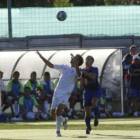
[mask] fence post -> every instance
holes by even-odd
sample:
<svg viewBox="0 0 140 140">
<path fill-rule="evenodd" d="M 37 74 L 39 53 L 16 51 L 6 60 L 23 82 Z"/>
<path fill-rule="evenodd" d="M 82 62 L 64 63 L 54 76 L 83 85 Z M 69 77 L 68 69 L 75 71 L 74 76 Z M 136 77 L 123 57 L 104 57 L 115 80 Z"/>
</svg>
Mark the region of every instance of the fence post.
<svg viewBox="0 0 140 140">
<path fill-rule="evenodd" d="M 7 0 L 7 4 L 8 12 L 8 29 L 9 39 L 13 38 L 12 37 L 12 24 L 11 11 L 11 0 Z"/>
</svg>

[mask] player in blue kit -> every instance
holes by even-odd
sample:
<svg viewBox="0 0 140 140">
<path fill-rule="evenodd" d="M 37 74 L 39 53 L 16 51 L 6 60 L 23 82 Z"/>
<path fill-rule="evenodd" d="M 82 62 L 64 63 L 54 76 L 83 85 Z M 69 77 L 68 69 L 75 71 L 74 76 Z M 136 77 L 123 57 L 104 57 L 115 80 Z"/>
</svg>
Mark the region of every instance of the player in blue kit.
<svg viewBox="0 0 140 140">
<path fill-rule="evenodd" d="M 130 80 L 130 91 L 132 102 L 132 104 L 134 112 L 134 116 L 136 117 L 138 116 L 137 107 L 138 109 L 137 104 L 137 100 L 140 96 L 140 57 L 137 55 L 133 57 L 134 61 L 133 60 L 133 64 L 131 64 L 129 68 Z"/>
<path fill-rule="evenodd" d="M 98 80 L 98 69 L 97 67 L 93 67 L 92 65 L 94 62 L 94 58 L 91 56 L 87 56 L 85 62 L 85 68 L 81 70 L 82 72 L 82 82 L 84 87 L 83 96 L 83 102 L 85 113 L 85 118 L 86 128 L 87 126 L 86 130 L 86 134 L 90 134 L 91 129 L 92 129 L 90 124 L 91 118 L 91 107 L 93 107 L 94 111 L 95 118 L 94 122 L 94 126 L 97 126 L 98 124 L 98 104 L 100 96 L 100 92 Z"/>
</svg>

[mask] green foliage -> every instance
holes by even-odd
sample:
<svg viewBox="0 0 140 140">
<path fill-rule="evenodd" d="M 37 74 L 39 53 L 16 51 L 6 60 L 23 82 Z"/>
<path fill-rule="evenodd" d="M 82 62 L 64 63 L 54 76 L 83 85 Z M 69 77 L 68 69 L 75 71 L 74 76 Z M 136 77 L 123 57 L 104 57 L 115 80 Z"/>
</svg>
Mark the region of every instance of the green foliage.
<svg viewBox="0 0 140 140">
<path fill-rule="evenodd" d="M 53 2 L 53 6 L 56 7 L 68 7 L 72 5 L 73 4 L 69 3 L 69 0 L 54 0 Z"/>
<path fill-rule="evenodd" d="M 140 5 L 140 0 L 11 0 L 12 2 L 12 7 L 20 7 L 18 8 L 23 7 L 60 7 L 77 6 L 91 6 L 98 5 L 96 6 L 105 5 L 134 5 L 132 4 L 136 5 Z M 7 6 L 7 0 L 0 0 L 0 8 L 6 8 Z"/>
</svg>

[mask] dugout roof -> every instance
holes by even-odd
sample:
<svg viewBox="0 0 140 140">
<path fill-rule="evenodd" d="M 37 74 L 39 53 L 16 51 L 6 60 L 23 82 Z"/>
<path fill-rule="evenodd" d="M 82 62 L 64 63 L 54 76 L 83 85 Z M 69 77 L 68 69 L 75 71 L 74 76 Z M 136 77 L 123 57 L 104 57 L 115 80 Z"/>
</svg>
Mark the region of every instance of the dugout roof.
<svg viewBox="0 0 140 140">
<path fill-rule="evenodd" d="M 40 79 L 45 71 L 49 71 L 51 75 L 52 78 L 56 78 L 59 76 L 59 72 L 55 70 L 48 68 L 44 63 L 39 57 L 36 53 L 35 51 L 11 51 L 7 52 L 0 52 L 0 70 L 4 72 L 4 79 L 7 80 L 11 78 L 12 71 L 14 71 L 16 70 L 20 72 L 20 78 L 21 80 L 25 80 L 30 78 L 30 74 L 32 71 L 36 71 L 37 73 L 37 78 Z M 70 53 L 77 54 L 81 54 L 85 61 L 85 59 L 87 55 L 91 55 L 94 57 L 95 61 L 94 66 L 97 66 L 99 69 L 99 77 L 100 77 L 104 66 L 114 52 L 118 50 L 116 49 L 97 49 L 93 50 L 64 50 L 46 51 L 40 51 L 43 56 L 50 61 L 55 64 L 65 64 L 70 65 L 70 61 L 71 57 L 70 58 Z M 84 67 L 84 64 L 81 66 Z"/>
</svg>

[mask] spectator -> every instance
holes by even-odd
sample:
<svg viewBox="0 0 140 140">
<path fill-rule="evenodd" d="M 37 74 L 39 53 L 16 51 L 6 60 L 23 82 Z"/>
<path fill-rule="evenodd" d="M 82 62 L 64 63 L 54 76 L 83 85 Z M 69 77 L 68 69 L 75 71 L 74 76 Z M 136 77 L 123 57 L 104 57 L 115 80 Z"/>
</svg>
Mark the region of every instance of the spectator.
<svg viewBox="0 0 140 140">
<path fill-rule="evenodd" d="M 105 88 L 102 88 L 101 91 L 101 96 L 99 102 L 99 113 L 100 117 L 111 117 L 112 116 L 112 112 L 110 108 L 106 107 L 106 93 Z"/>
<path fill-rule="evenodd" d="M 130 65 L 132 61 L 132 55 L 128 53 L 124 56 L 124 59 L 122 60 L 123 74 L 123 82 L 124 86 L 123 90 L 124 96 L 124 100 L 128 100 L 127 99 L 129 93 L 129 89 L 130 77 L 128 74 L 128 70 Z"/>
<path fill-rule="evenodd" d="M 82 93 L 81 95 L 80 88 L 80 84 L 79 83 L 81 82 L 76 81 L 75 86 L 73 90 L 69 100 L 70 104 L 70 108 L 68 114 L 68 116 L 72 117 L 73 115 L 74 108 L 77 102 L 80 102 L 81 107 L 82 106 L 83 100 Z"/>
<path fill-rule="evenodd" d="M 38 98 L 37 92 L 36 94 L 36 89 L 41 86 L 40 85 L 39 81 L 36 80 L 37 75 L 35 71 L 33 71 L 32 73 L 31 71 L 30 78 L 30 79 L 25 82 L 24 86 L 26 87 L 26 86 L 30 88 L 31 92 L 31 96 L 35 97 L 36 99 L 36 95 Z"/>
<path fill-rule="evenodd" d="M 134 111 L 134 116 L 138 116 L 137 107 L 137 100 L 139 95 L 140 97 L 140 58 L 138 55 L 134 57 L 134 63 L 130 65 L 129 69 L 130 79 L 130 94 L 131 92 L 132 103 Z"/>
<path fill-rule="evenodd" d="M 129 49 L 130 51 L 130 55 L 131 53 L 133 60 L 134 58 L 137 54 L 137 46 L 135 45 L 131 45 Z"/>
<path fill-rule="evenodd" d="M 52 102 L 53 92 L 54 92 L 53 89 L 54 89 L 52 79 L 51 81 L 50 73 L 49 72 L 45 72 L 43 77 L 41 81 L 40 80 L 40 85 L 44 92 L 44 100 L 43 107 L 46 113 L 48 113 L 48 109 L 49 111 L 48 107 L 48 103 L 51 103 Z"/>
<path fill-rule="evenodd" d="M 123 78 L 128 72 L 128 70 L 130 65 L 132 61 L 132 55 L 128 53 L 124 56 L 124 59 L 122 60 L 123 72 Z"/>
<path fill-rule="evenodd" d="M 1 85 L 0 84 L 1 88 L 1 102 L 2 100 L 1 104 L 2 106 L 6 97 L 6 89 L 3 79 L 2 81 L 3 76 L 3 72 L 1 70 L 0 73 Z"/>
<path fill-rule="evenodd" d="M 29 87 L 25 87 L 24 89 L 24 93 L 22 97 L 19 98 L 20 112 L 20 116 L 24 119 L 40 119 L 40 115 L 43 119 L 46 118 L 47 118 L 47 116 L 43 110 L 41 106 L 40 106 L 35 98 L 30 96 L 31 95 L 31 91 Z M 33 112 L 33 106 L 37 107 L 39 111 L 40 110 L 43 112 L 36 112 L 38 113 Z"/>
<path fill-rule="evenodd" d="M 3 72 L 1 71 L 0 70 L 0 74 L 1 86 L 0 84 L 1 88 L 1 104 L 2 112 L 3 112 L 12 105 L 12 101 L 6 98 L 6 89 L 3 79 L 2 81 L 3 76 Z"/>
<path fill-rule="evenodd" d="M 19 112 L 18 108 L 19 110 L 18 103 L 19 98 L 23 93 L 24 91 L 23 86 L 19 80 L 20 73 L 18 71 L 14 71 L 12 75 L 13 79 L 9 81 L 8 82 L 7 86 L 8 98 L 9 99 L 13 102 L 14 106 L 14 111 L 13 113 L 13 108 L 11 108 L 11 109 L 13 116 L 14 116 L 18 117 L 19 113 Z"/>
</svg>

